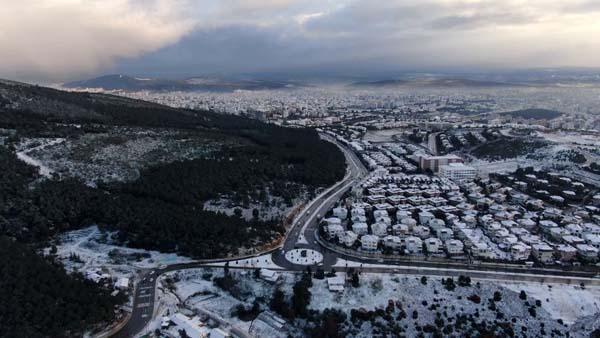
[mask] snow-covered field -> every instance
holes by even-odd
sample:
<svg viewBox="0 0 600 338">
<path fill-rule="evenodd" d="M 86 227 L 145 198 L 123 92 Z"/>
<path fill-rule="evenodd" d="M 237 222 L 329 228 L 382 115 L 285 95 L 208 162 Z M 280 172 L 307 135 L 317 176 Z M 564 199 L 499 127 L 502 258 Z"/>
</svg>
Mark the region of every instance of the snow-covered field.
<svg viewBox="0 0 600 338">
<path fill-rule="evenodd" d="M 166 265 L 191 261 L 191 259 L 173 254 L 166 254 L 155 251 L 149 251 L 124 247 L 112 244 L 110 238 L 111 233 L 104 233 L 94 226 L 71 232 L 69 232 L 59 237 L 56 247 L 57 251 L 56 254 L 63 262 L 67 271 L 76 271 L 84 272 L 89 270 L 100 269 L 105 270 L 114 277 L 132 277 L 137 269 L 147 269 L 159 267 L 161 265 Z M 47 248 L 45 252 L 50 252 L 51 248 Z M 73 259 L 71 255 L 75 255 L 78 258 Z"/>
<path fill-rule="evenodd" d="M 234 215 L 238 208 L 241 212 L 241 217 L 248 221 L 252 220 L 254 217 L 254 210 L 258 210 L 258 219 L 265 221 L 276 219 L 281 219 L 290 213 L 296 204 L 300 203 L 300 199 L 294 202 L 292 206 L 287 206 L 281 197 L 268 196 L 269 202 L 267 207 L 265 203 L 250 203 L 246 206 L 242 206 L 241 204 L 237 204 L 230 200 L 222 198 L 217 200 L 211 200 L 204 202 L 203 206 L 204 210 L 212 211 L 225 214 L 230 216 Z"/>
<path fill-rule="evenodd" d="M 286 252 L 285 256 L 287 260 L 295 264 L 304 265 L 312 265 L 320 263 L 323 259 L 323 255 L 321 253 L 314 250 L 306 249 L 294 249 Z M 303 251 L 305 254 L 305 256 L 302 256 Z"/>
<path fill-rule="evenodd" d="M 516 292 L 523 290 L 529 295 L 542 301 L 542 307 L 555 319 L 561 319 L 565 322 L 570 324 L 575 322 L 578 318 L 595 314 L 600 313 L 600 288 L 587 286 L 583 289 L 577 285 L 552 284 L 526 283 L 502 283 L 505 287 Z"/>
<path fill-rule="evenodd" d="M 35 141 L 41 143 L 30 148 L 31 142 L 27 142 L 19 146 L 21 150 L 17 152 L 17 157 L 28 164 L 39 168 L 39 172 L 41 176 L 49 177 L 54 171 L 43 162 L 31 156 L 30 157 L 30 153 L 48 148 L 61 143 L 65 140 L 57 137 L 57 139 L 42 139 Z"/>
<path fill-rule="evenodd" d="M 310 309 L 318 311 L 334 308 L 346 313 L 349 320 L 351 310 L 363 309 L 369 311 L 386 308 L 390 301 L 401 306 L 409 317 L 398 322 L 404 326 L 406 336 L 414 336 L 418 333 L 417 328 L 433 323 L 440 314 L 449 324 L 457 314 L 475 315 L 478 321 L 484 320 L 491 323 L 497 320 L 512 321 L 517 335 L 523 327 L 528 327 L 528 336 L 539 336 L 541 329 L 548 333 L 553 330 L 568 331 L 568 325 L 579 318 L 599 313 L 600 288 L 559 285 L 524 283 L 504 283 L 472 280 L 470 286 L 459 286 L 456 278 L 454 290 L 448 290 L 442 283 L 440 277 L 429 277 L 424 281 L 417 275 L 361 273 L 359 277 L 359 287 L 353 287 L 347 281 L 344 292 L 329 292 L 327 280 L 312 279 Z M 236 282 L 234 291 L 225 291 L 216 286 L 213 278 L 223 276 L 223 269 L 195 269 L 171 273 L 160 280 L 164 286 L 167 278 L 171 279 L 172 294 L 177 297 L 165 298 L 170 305 L 162 307 L 172 312 L 177 309 L 197 312 L 201 310 L 216 314 L 239 328 L 249 328 L 250 324 L 237 318 L 233 312 L 241 304 L 247 308 L 255 301 L 260 303 L 261 311 L 268 310 L 270 299 L 276 287 L 284 291 L 287 297 L 291 297 L 293 284 L 300 278 L 300 274 L 280 273 L 280 281 L 275 285 L 255 277 L 253 272 L 233 269 L 229 271 Z M 342 327 L 349 336 L 362 337 L 376 335 L 376 330 L 368 320 L 356 326 L 348 321 Z M 304 321 L 294 321 L 287 326 L 292 336 L 302 336 Z M 526 300 L 519 297 L 521 290 L 526 292 Z M 491 301 L 497 291 L 501 300 Z M 475 295 L 480 299 L 480 304 L 470 299 Z M 414 310 L 419 314 L 417 319 L 412 318 Z M 530 312 L 535 308 L 535 318 Z M 338 273 L 339 277 L 344 277 L 344 273 Z"/>
</svg>

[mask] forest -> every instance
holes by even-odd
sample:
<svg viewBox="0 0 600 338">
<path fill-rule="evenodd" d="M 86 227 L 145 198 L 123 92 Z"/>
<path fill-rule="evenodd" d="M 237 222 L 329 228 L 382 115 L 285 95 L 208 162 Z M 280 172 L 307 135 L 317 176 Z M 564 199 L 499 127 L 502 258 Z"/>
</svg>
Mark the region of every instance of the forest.
<svg viewBox="0 0 600 338">
<path fill-rule="evenodd" d="M 218 114 L 213 112 L 177 109 L 146 102 L 100 94 L 70 93 L 36 86 L 0 81 L 0 127 L 13 132 L 0 147 L 0 270 L 3 277 L 0 286 L 0 336 L 22 337 L 55 337 L 79 335 L 85 330 L 112 320 L 114 306 L 124 300 L 107 295 L 107 291 L 84 280 L 80 276 L 67 274 L 58 262 L 50 257 L 39 256 L 35 253 L 60 233 L 96 224 L 102 229 L 113 232 L 123 244 L 131 247 L 173 252 L 196 258 L 215 258 L 237 253 L 239 249 L 269 242 L 286 231 L 277 220 L 251 220 L 203 210 L 203 201 L 222 196 L 259 196 L 266 191 L 291 203 L 303 186 L 312 191 L 332 184 L 343 177 L 345 170 L 345 157 L 334 144 L 321 140 L 315 130 L 283 128 L 240 117 Z M 108 183 L 90 187 L 75 178 L 44 178 L 39 176 L 37 169 L 19 160 L 12 146 L 25 137 L 54 137 L 73 138 L 88 133 L 102 132 L 109 126 L 185 129 L 237 141 L 208 158 L 175 162 L 143 170 L 138 180 L 126 183 Z"/>
<path fill-rule="evenodd" d="M 0 306 L 0 337 L 53 337 L 76 336 L 100 323 L 109 322 L 114 316 L 114 306 L 125 301 L 121 296 L 112 297 L 109 291 L 87 281 L 78 275 L 67 275 L 59 263 L 51 263 L 39 256 L 29 247 L 0 235 Z"/>
</svg>

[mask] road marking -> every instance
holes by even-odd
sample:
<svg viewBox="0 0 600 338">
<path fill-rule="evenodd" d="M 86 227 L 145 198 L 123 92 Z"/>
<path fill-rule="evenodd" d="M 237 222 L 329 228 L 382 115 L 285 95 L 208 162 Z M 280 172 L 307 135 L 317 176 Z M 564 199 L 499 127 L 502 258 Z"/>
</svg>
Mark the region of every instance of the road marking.
<svg viewBox="0 0 600 338">
<path fill-rule="evenodd" d="M 154 288 L 151 286 L 147 286 L 149 287 L 140 287 L 139 290 L 144 290 L 150 289 Z"/>
<path fill-rule="evenodd" d="M 139 303 L 137 306 L 137 308 L 146 308 L 151 306 L 152 304 L 149 302 L 145 302 L 147 303 Z"/>
</svg>

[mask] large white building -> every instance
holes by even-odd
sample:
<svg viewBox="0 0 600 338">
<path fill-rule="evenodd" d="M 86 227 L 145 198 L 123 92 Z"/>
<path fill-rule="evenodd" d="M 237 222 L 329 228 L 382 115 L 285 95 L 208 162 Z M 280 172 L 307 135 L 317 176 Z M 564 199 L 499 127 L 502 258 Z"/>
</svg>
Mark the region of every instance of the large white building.
<svg viewBox="0 0 600 338">
<path fill-rule="evenodd" d="M 455 182 L 465 182 L 473 180 L 477 177 L 478 171 L 474 167 L 468 166 L 462 163 L 448 163 L 450 164 L 440 166 L 439 173 L 440 176 L 451 180 Z"/>
</svg>

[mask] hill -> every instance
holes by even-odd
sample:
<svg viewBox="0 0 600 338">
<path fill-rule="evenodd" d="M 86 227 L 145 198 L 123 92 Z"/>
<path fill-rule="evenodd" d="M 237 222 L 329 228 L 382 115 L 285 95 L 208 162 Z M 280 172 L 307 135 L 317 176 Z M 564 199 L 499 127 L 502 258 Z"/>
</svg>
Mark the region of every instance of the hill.
<svg viewBox="0 0 600 338">
<path fill-rule="evenodd" d="M 542 109 L 538 108 L 533 108 L 529 109 L 525 109 L 508 112 L 500 113 L 503 115 L 509 115 L 515 118 L 529 119 L 540 120 L 550 120 L 555 119 L 563 115 L 563 113 L 555 110 Z"/>
<path fill-rule="evenodd" d="M 63 88 L 80 89 L 86 89 L 90 88 L 107 90 L 136 91 L 148 90 L 149 91 L 198 91 L 221 92 L 229 92 L 237 90 L 259 90 L 280 89 L 299 85 L 284 81 L 264 80 L 232 80 L 216 78 L 206 78 L 196 77 L 185 79 L 140 78 L 119 74 L 114 75 L 107 75 L 91 79 L 71 82 L 63 84 Z"/>
<path fill-rule="evenodd" d="M 357 82 L 350 84 L 351 87 L 362 88 L 387 88 L 404 87 L 411 88 L 409 87 L 432 88 L 458 88 L 463 87 L 474 88 L 497 87 L 503 87 L 514 86 L 514 84 L 500 82 L 476 80 L 457 78 L 419 78 L 415 79 L 390 79 L 368 82 Z"/>
<path fill-rule="evenodd" d="M 105 184 L 102 189 L 92 189 L 76 181 L 77 177 L 67 172 L 59 179 L 46 179 L 33 190 L 25 189 L 34 179 L 26 181 L 14 179 L 27 169 L 18 165 L 14 152 L 6 150 L 0 153 L 6 168 L 6 206 L 17 205 L 16 210 L 6 210 L 4 232 L 23 240 L 32 241 L 42 240 L 56 233 L 92 224 L 106 224 L 108 228 L 121 231 L 123 241 L 148 249 L 175 251 L 200 258 L 213 258 L 227 254 L 251 243 L 268 241 L 283 230 L 273 222 L 253 222 L 246 224 L 239 219 L 197 209 L 196 205 L 211 199 L 226 197 L 238 201 L 265 200 L 265 194 L 280 198 L 289 203 L 305 189 L 312 190 L 334 183 L 344 175 L 345 165 L 344 156 L 335 145 L 320 139 L 315 130 L 283 128 L 244 118 L 205 111 L 180 110 L 141 101 L 101 94 L 73 93 L 5 81 L 0 83 L 0 97 L 3 101 L 0 128 L 14 128 L 16 133 L 11 145 L 18 145 L 20 138 L 33 139 L 50 136 L 66 140 L 68 150 L 79 146 L 75 141 L 80 138 L 91 139 L 87 135 L 105 132 L 116 126 L 169 130 L 187 129 L 194 132 L 185 134 L 185 138 L 195 138 L 203 142 L 212 142 L 206 146 L 213 150 L 200 157 L 189 159 L 184 157 L 173 163 L 164 163 L 142 170 L 136 182 Z M 212 233 L 223 235 L 222 230 L 230 227 L 229 240 L 207 242 Z M 94 143 L 85 143 L 86 152 L 95 155 L 99 150 Z M 30 212 L 38 215 L 42 221 L 23 226 L 31 216 Z M 204 231 L 204 236 L 186 237 L 193 226 L 195 231 Z M 165 230 L 172 234 L 168 245 L 161 245 Z M 123 218 L 133 220 L 124 228 L 120 228 Z M 150 241 L 137 242 L 141 233 Z M 129 205 L 135 210 L 123 209 L 120 205 Z M 211 250 L 201 250 L 205 241 Z M 182 232 L 174 231 L 179 221 Z M 165 138 L 172 138 L 174 133 L 165 133 Z M 191 243 L 185 247 L 178 241 Z M 110 166 L 109 156 L 103 159 Z M 148 218 L 153 212 L 160 215 Z M 151 213 L 147 206 L 155 206 Z M 71 209 L 75 201 L 78 208 Z"/>
<path fill-rule="evenodd" d="M 284 128 L 234 116 L 217 114 L 212 112 L 175 109 L 147 102 L 100 94 L 74 93 L 9 81 L 0 81 L 0 134 L 7 135 L 0 146 L 0 249 L 0 290 L 0 336 L 21 337 L 30 336 L 81 336 L 82 331 L 105 324 L 113 318 L 112 307 L 123 300 L 107 296 L 102 288 L 65 273 L 56 263 L 36 255 L 32 249 L 45 246 L 58 234 L 95 224 L 114 235 L 115 239 L 128 246 L 177 253 L 196 258 L 222 257 L 269 244 L 283 235 L 285 228 L 279 219 L 245 218 L 202 209 L 202 204 L 211 199 L 228 199 L 236 206 L 265 203 L 286 203 L 291 206 L 294 199 L 315 193 L 318 188 L 330 185 L 345 175 L 345 158 L 335 145 L 322 140 L 314 130 Z M 132 130 L 135 135 L 158 135 L 172 141 L 182 129 L 183 145 L 191 139 L 193 147 L 205 142 L 207 150 L 202 157 L 182 157 L 172 162 L 145 167 L 134 181 L 97 182 L 96 186 L 85 184 L 69 170 L 49 177 L 42 176 L 36 168 L 18 159 L 15 149 L 43 143 L 50 137 L 61 139 L 68 154 L 91 154 L 83 161 L 98 161 L 99 145 L 91 141 L 97 134 L 110 138 L 110 146 L 131 144 L 126 134 L 117 134 L 122 130 Z M 113 153 L 101 159 L 110 169 Z M 34 147 L 36 151 L 49 152 L 51 147 Z"/>
</svg>

